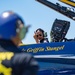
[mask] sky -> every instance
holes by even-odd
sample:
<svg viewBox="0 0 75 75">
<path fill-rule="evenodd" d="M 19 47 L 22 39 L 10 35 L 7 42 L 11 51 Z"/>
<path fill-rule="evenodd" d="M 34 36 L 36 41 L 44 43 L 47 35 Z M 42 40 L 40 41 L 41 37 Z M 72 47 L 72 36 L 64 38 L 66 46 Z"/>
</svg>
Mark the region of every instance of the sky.
<svg viewBox="0 0 75 75">
<path fill-rule="evenodd" d="M 22 40 L 23 44 L 32 44 L 36 43 L 33 37 L 34 33 L 34 31 L 38 28 L 42 28 L 46 33 L 47 31 L 48 38 L 50 42 L 50 34 L 51 28 L 53 23 L 56 18 L 58 19 L 70 21 L 71 25 L 70 23 L 70 27 L 69 30 L 66 36 L 66 38 L 70 39 L 75 37 L 75 26 L 74 21 L 63 15 L 59 13 L 44 5 L 40 3 L 35 0 L 0 0 L 0 13 L 3 13 L 1 12 L 11 10 L 19 14 L 22 18 L 26 26 L 29 25 L 31 25 L 31 27 L 30 27 L 28 32 L 25 38 Z M 57 2 L 64 6 L 66 6 L 71 7 L 67 5 L 58 1 L 59 0 L 47 0 L 52 2 L 55 3 Z"/>
</svg>

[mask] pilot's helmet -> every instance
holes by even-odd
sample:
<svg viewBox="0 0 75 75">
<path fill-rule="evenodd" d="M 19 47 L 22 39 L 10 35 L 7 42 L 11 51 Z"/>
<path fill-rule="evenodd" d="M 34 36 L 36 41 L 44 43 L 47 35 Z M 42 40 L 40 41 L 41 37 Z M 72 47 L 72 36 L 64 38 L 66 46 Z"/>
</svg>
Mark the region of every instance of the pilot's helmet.
<svg viewBox="0 0 75 75">
<path fill-rule="evenodd" d="M 26 32 L 26 28 L 22 19 L 18 14 L 11 11 L 6 11 L 1 14 L 0 15 L 0 39 L 9 39 L 7 40 L 11 39 L 16 36 L 17 32 L 18 33 L 20 38 L 23 39 L 25 36 Z"/>
</svg>

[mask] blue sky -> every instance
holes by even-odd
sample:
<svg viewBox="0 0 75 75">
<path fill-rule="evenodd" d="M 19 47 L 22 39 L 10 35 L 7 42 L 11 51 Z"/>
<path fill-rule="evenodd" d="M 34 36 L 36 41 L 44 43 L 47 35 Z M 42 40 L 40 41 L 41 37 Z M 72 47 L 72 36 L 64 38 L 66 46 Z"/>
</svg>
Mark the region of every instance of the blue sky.
<svg viewBox="0 0 75 75">
<path fill-rule="evenodd" d="M 47 32 L 49 40 L 50 42 L 50 31 L 53 23 L 56 18 L 63 20 L 65 20 L 70 21 L 71 25 L 70 24 L 70 28 L 66 36 L 66 38 L 70 38 L 68 39 L 73 38 L 75 37 L 75 32 L 74 34 L 75 30 L 75 26 L 74 21 L 59 13 L 55 11 L 40 3 L 35 0 L 1 0 L 0 3 L 0 13 L 2 13 L 4 11 L 11 10 L 17 13 L 21 16 L 22 16 L 23 19 L 26 25 L 30 24 L 31 26 L 31 28 L 30 28 L 28 33 L 24 39 L 21 41 L 25 44 L 31 44 L 35 43 L 35 41 L 33 37 L 34 32 L 37 28 L 41 28 Z M 66 6 L 68 6 L 62 3 L 57 0 L 47 0 L 53 2 L 54 3 L 59 2 L 61 5 Z M 70 7 L 69 5 L 68 7 Z"/>
</svg>

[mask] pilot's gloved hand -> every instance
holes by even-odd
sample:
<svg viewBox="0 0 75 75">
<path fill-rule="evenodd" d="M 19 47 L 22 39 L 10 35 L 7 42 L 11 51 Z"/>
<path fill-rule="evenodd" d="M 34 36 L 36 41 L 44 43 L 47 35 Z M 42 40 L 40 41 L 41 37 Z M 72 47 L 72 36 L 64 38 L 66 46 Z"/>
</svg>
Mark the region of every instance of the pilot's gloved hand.
<svg viewBox="0 0 75 75">
<path fill-rule="evenodd" d="M 15 55 L 12 60 L 13 60 L 13 63 L 14 69 L 18 74 L 19 75 L 37 75 L 39 67 L 38 63 L 32 55 L 25 53 L 21 53 L 16 55 Z M 21 68 L 19 69 L 16 69 L 18 65 L 18 68 Z M 19 71 L 18 72 L 18 70 L 19 70 Z"/>
</svg>

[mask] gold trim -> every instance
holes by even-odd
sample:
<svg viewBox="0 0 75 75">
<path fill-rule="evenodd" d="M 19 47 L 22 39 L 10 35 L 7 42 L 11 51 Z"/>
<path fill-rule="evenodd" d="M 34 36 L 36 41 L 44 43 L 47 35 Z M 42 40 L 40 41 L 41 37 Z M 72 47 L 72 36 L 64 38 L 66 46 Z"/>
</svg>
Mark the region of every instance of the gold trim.
<svg viewBox="0 0 75 75">
<path fill-rule="evenodd" d="M 58 0 L 60 1 L 67 4 L 72 6 L 75 7 L 75 3 L 69 0 Z"/>
</svg>

